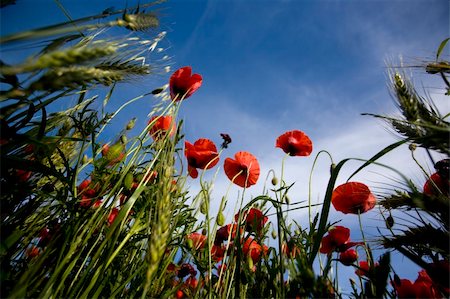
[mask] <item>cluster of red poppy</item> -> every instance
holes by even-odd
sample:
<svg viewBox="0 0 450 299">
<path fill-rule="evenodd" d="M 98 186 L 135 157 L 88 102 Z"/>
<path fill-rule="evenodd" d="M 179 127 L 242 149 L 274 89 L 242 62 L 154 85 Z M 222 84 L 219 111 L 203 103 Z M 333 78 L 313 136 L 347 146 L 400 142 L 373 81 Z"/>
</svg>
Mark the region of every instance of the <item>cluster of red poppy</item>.
<svg viewBox="0 0 450 299">
<path fill-rule="evenodd" d="M 421 270 L 418 274 L 418 276 L 414 283 L 407 279 L 399 279 L 397 276 L 392 283 L 396 291 L 399 298 L 442 298 L 440 291 L 438 289 L 434 283 L 425 270 Z"/>
<path fill-rule="evenodd" d="M 226 256 L 232 253 L 236 254 L 239 249 L 235 247 L 238 229 L 240 237 L 239 242 L 243 257 L 242 261 L 249 263 L 250 270 L 254 271 L 256 268 L 255 264 L 259 262 L 262 257 L 268 253 L 268 247 L 252 236 L 253 232 L 257 235 L 261 233 L 268 219 L 259 209 L 251 208 L 235 215 L 235 222 L 221 227 L 217 230 L 211 249 L 211 257 L 213 262 L 218 264 L 215 267 L 219 275 L 221 270 L 226 268 L 226 264 L 222 261 Z M 193 254 L 199 257 L 204 256 L 208 252 L 205 252 L 207 239 L 207 236 L 201 233 L 195 232 L 186 236 L 186 240 L 187 246 Z M 242 228 L 238 223 L 239 217 L 241 217 Z M 247 236 L 244 232 L 248 232 Z"/>
<path fill-rule="evenodd" d="M 197 273 L 195 269 L 191 264 L 187 263 L 183 263 L 179 266 L 172 263 L 167 266 L 167 274 L 174 276 L 175 279 L 172 280 L 173 287 L 178 287 L 177 291 L 174 296 L 179 299 L 184 298 L 188 298 L 190 294 L 192 294 L 198 286 L 198 281 L 196 277 Z"/>
<path fill-rule="evenodd" d="M 328 231 L 328 235 L 323 237 L 321 243 L 320 252 L 324 254 L 331 254 L 334 252 L 340 252 L 339 259 L 343 264 L 348 266 L 352 264 L 357 260 L 358 256 L 356 250 L 350 248 L 359 245 L 364 245 L 364 242 L 350 242 L 350 229 L 342 226 L 336 226 Z"/>
</svg>

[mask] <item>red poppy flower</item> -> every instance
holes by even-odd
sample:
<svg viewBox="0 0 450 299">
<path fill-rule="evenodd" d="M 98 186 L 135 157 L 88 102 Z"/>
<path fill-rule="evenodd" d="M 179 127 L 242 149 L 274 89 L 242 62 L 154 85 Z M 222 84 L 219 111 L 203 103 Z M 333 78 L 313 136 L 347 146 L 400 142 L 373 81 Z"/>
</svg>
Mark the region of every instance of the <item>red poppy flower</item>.
<svg viewBox="0 0 450 299">
<path fill-rule="evenodd" d="M 92 204 L 92 199 L 96 197 L 98 192 L 98 185 L 96 184 L 92 184 L 92 181 L 89 179 L 87 179 L 80 183 L 80 184 L 77 189 L 78 189 L 78 194 L 82 197 L 79 203 L 81 207 L 90 207 Z"/>
<path fill-rule="evenodd" d="M 29 180 L 32 174 L 32 172 L 30 171 L 19 169 L 15 169 L 15 176 L 19 182 L 23 183 Z"/>
<path fill-rule="evenodd" d="M 26 250 L 26 256 L 31 259 L 32 258 L 33 258 L 39 255 L 40 253 L 40 249 L 36 246 L 32 246 Z"/>
<path fill-rule="evenodd" d="M 418 276 L 414 283 L 414 286 L 416 298 L 441 298 L 440 293 L 436 287 L 435 287 L 434 283 L 425 270 L 421 270 L 418 274 Z"/>
<path fill-rule="evenodd" d="M 429 264 L 429 268 L 425 271 L 433 282 L 443 293 L 445 297 L 450 297 L 450 263 L 445 260 L 441 260 Z"/>
<path fill-rule="evenodd" d="M 188 288 L 193 289 L 193 290 L 197 288 L 198 284 L 198 280 L 193 276 L 191 276 L 186 279 L 185 284 Z"/>
<path fill-rule="evenodd" d="M 416 294 L 415 289 L 412 282 L 410 280 L 406 279 L 399 279 L 397 283 L 394 279 L 393 284 L 398 296 L 398 298 L 416 298 Z"/>
<path fill-rule="evenodd" d="M 219 245 L 223 243 L 221 242 L 228 240 L 231 232 L 231 236 L 230 239 L 231 241 L 235 239 L 237 231 L 237 224 L 235 223 L 233 224 L 229 224 L 222 227 L 217 230 L 214 243 L 215 245 Z"/>
<path fill-rule="evenodd" d="M 320 252 L 326 254 L 328 254 L 332 252 L 341 248 L 350 241 L 350 231 L 348 228 L 341 226 L 335 226 L 335 227 L 330 230 L 329 229 L 328 235 L 323 237 L 321 243 Z"/>
<path fill-rule="evenodd" d="M 179 101 L 185 99 L 189 97 L 201 87 L 202 83 L 202 76 L 198 74 L 192 74 L 192 69 L 189 65 L 185 67 L 181 68 L 174 72 L 170 78 L 169 86 L 171 98 L 175 101 Z"/>
<path fill-rule="evenodd" d="M 357 259 L 358 257 L 357 251 L 353 249 L 349 249 L 345 251 L 340 253 L 339 258 L 340 262 L 345 265 L 348 266 L 352 265 Z"/>
<path fill-rule="evenodd" d="M 119 213 L 119 209 L 115 207 L 116 208 L 113 208 L 109 216 L 108 217 L 108 226 L 110 226 L 114 221 L 118 215 Z"/>
<path fill-rule="evenodd" d="M 369 263 L 366 261 L 360 261 L 359 263 L 359 267 L 355 272 L 356 275 L 361 276 L 368 276 L 370 271 Z M 378 265 L 377 261 L 376 263 L 375 261 L 374 267 L 376 268 Z"/>
<path fill-rule="evenodd" d="M 312 143 L 310 139 L 303 131 L 296 130 L 286 132 L 278 137 L 276 141 L 276 147 L 281 148 L 283 151 L 291 156 L 309 156 L 312 151 Z"/>
<path fill-rule="evenodd" d="M 177 299 L 181 299 L 185 297 L 184 294 L 184 293 L 180 288 L 178 291 L 177 289 L 176 295 L 175 295 Z"/>
<path fill-rule="evenodd" d="M 436 196 L 440 194 L 443 194 L 447 196 L 450 194 L 450 182 L 449 180 L 444 178 L 438 173 L 433 173 L 430 177 L 426 182 L 424 185 L 423 189 L 423 193 L 426 195 L 431 196 Z"/>
<path fill-rule="evenodd" d="M 202 249 L 205 247 L 207 239 L 207 236 L 204 235 L 200 233 L 195 232 L 186 236 L 186 238 L 188 241 L 192 249 L 196 249 L 197 250 Z"/>
<path fill-rule="evenodd" d="M 267 246 L 262 246 L 256 242 L 257 241 L 250 237 L 245 240 L 245 242 L 242 248 L 244 255 L 249 256 L 250 256 L 254 263 L 257 263 L 260 259 L 262 255 L 266 254 L 268 250 Z"/>
<path fill-rule="evenodd" d="M 369 189 L 365 184 L 358 182 L 349 182 L 339 186 L 335 188 L 332 194 L 332 203 L 335 209 L 344 213 L 345 214 L 353 214 L 364 213 L 370 210 L 374 207 L 376 203 L 376 199 Z"/>
<path fill-rule="evenodd" d="M 245 222 L 245 227 L 246 231 L 251 232 L 255 232 L 260 233 L 265 224 L 268 220 L 268 217 L 263 215 L 263 213 L 259 210 L 255 208 L 252 208 L 248 210 L 243 212 L 242 217 L 242 218 Z M 239 217 L 239 213 L 238 212 L 235 216 L 235 221 L 238 221 Z"/>
<path fill-rule="evenodd" d="M 224 246 L 223 245 L 217 246 L 219 245 L 213 245 L 211 248 L 211 256 L 214 262 L 218 262 L 222 260 L 225 255 L 226 250 Z"/>
<path fill-rule="evenodd" d="M 193 178 L 198 178 L 198 173 L 197 169 L 209 169 L 215 166 L 219 161 L 219 157 L 216 146 L 211 140 L 207 139 L 198 139 L 193 145 L 185 140 L 185 155 L 187 159 L 188 163 L 188 169 L 189 175 Z"/>
<path fill-rule="evenodd" d="M 191 264 L 187 263 L 183 263 L 180 267 L 178 271 L 177 276 L 180 278 L 182 278 L 188 275 L 194 276 L 198 273 L 197 272 L 193 266 Z"/>
<path fill-rule="evenodd" d="M 288 257 L 294 259 L 298 255 L 302 252 L 301 251 L 299 247 L 297 247 L 293 239 L 283 243 L 282 248 L 282 253 L 286 255 Z"/>
<path fill-rule="evenodd" d="M 235 159 L 227 158 L 224 163 L 224 170 L 227 176 L 232 182 L 241 187 L 246 188 L 256 184 L 259 177 L 260 171 L 260 167 L 256 157 L 249 153 L 244 151 L 242 151 L 235 154 Z"/>
<path fill-rule="evenodd" d="M 162 137 L 166 134 L 170 135 L 168 136 L 173 136 L 176 131 L 176 124 L 172 116 L 168 115 L 166 116 L 154 116 L 149 120 L 149 124 L 153 124 L 149 129 L 149 133 L 151 137 L 155 140 Z"/>
</svg>

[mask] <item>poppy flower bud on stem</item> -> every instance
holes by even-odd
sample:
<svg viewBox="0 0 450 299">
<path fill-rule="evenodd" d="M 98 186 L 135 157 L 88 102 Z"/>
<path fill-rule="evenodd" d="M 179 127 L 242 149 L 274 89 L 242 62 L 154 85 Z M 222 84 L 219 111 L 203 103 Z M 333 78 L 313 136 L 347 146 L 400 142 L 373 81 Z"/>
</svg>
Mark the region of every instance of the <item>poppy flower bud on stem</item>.
<svg viewBox="0 0 450 299">
<path fill-rule="evenodd" d="M 386 219 L 386 227 L 389 229 L 393 227 L 394 225 L 394 220 L 392 216 L 388 216 Z"/>
<path fill-rule="evenodd" d="M 272 185 L 275 186 L 278 184 L 278 180 L 277 177 L 274 176 L 271 181 Z"/>
<path fill-rule="evenodd" d="M 134 118 L 133 118 L 128 122 L 126 126 L 126 130 L 130 130 L 134 128 L 136 120 L 135 116 Z"/>
<path fill-rule="evenodd" d="M 276 239 L 277 238 L 277 234 L 274 228 L 271 233 L 273 239 Z"/>
<path fill-rule="evenodd" d="M 217 225 L 222 226 L 223 226 L 225 222 L 225 218 L 222 212 L 220 211 L 219 211 L 216 221 Z"/>
<path fill-rule="evenodd" d="M 411 152 L 412 150 L 412 152 L 416 150 L 417 146 L 416 144 L 412 143 L 408 146 L 408 147 Z"/>
</svg>

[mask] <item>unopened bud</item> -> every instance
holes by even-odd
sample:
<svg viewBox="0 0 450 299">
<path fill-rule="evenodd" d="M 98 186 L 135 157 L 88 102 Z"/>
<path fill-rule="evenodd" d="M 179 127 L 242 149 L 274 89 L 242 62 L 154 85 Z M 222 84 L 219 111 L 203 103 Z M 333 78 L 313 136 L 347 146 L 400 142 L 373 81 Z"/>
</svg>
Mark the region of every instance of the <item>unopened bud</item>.
<svg viewBox="0 0 450 299">
<path fill-rule="evenodd" d="M 277 238 L 277 234 L 275 230 L 272 230 L 271 235 L 273 239 L 276 239 Z"/>
<path fill-rule="evenodd" d="M 250 253 L 247 258 L 248 263 L 250 271 L 251 270 L 253 270 L 254 263 L 253 262 L 253 258 L 252 260 Z"/>
<path fill-rule="evenodd" d="M 124 185 L 125 189 L 130 190 L 131 190 L 132 185 L 134 180 L 133 175 L 131 173 L 127 173 L 124 179 Z"/>
<path fill-rule="evenodd" d="M 200 212 L 205 215 L 206 215 L 207 211 L 207 205 L 205 201 L 203 200 L 200 206 Z"/>
<path fill-rule="evenodd" d="M 188 248 L 193 249 L 194 248 L 193 244 L 193 240 L 189 239 L 187 239 L 187 244 Z"/>
<path fill-rule="evenodd" d="M 394 220 L 392 216 L 388 216 L 386 219 L 386 227 L 389 229 L 393 227 L 394 225 Z"/>
<path fill-rule="evenodd" d="M 274 176 L 271 181 L 272 185 L 275 186 L 278 184 L 278 179 Z"/>
<path fill-rule="evenodd" d="M 122 144 L 126 144 L 127 142 L 127 137 L 124 135 L 123 134 L 120 138 L 120 140 Z"/>
<path fill-rule="evenodd" d="M 412 142 L 409 146 L 409 150 L 411 151 L 415 151 L 417 147 L 417 145 L 413 143 Z"/>
<path fill-rule="evenodd" d="M 126 126 L 126 130 L 130 130 L 134 128 L 136 120 L 136 118 L 132 118 L 128 123 Z"/>
<path fill-rule="evenodd" d="M 223 226 L 225 222 L 225 218 L 222 212 L 219 212 L 217 217 L 216 222 L 218 226 Z"/>
<path fill-rule="evenodd" d="M 82 159 L 82 162 L 83 164 L 87 164 L 89 161 L 89 159 L 87 155 L 84 155 Z"/>
<path fill-rule="evenodd" d="M 160 94 L 164 89 L 165 88 L 156 88 L 158 89 L 154 89 L 151 93 L 154 95 Z"/>
</svg>

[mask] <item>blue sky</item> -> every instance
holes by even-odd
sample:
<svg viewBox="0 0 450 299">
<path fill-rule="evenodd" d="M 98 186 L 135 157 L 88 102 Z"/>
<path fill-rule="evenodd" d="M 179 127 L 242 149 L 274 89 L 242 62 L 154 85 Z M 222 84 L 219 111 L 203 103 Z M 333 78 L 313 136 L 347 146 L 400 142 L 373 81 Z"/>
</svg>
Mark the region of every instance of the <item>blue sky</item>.
<svg viewBox="0 0 450 299">
<path fill-rule="evenodd" d="M 220 133 L 229 133 L 234 141 L 222 155 L 222 160 L 241 150 L 249 151 L 259 159 L 261 166 L 261 183 L 248 189 L 248 196 L 260 194 L 266 173 L 273 168 L 279 177 L 283 153 L 274 147 L 276 138 L 286 131 L 296 129 L 304 131 L 313 140 L 314 148 L 312 156 L 307 158 L 286 158 L 285 177 L 288 182 L 296 182 L 291 195 L 293 202 L 308 199 L 308 178 L 315 155 L 321 150 L 329 150 L 336 162 L 349 157 L 367 159 L 384 147 L 398 140 L 381 121 L 359 114 L 367 112 L 393 116 L 397 113 L 387 86 L 387 65 L 421 65 L 433 59 L 439 43 L 449 35 L 449 2 L 440 0 L 386 0 L 346 1 L 316 0 L 245 1 L 217 0 L 205 1 L 173 0 L 159 6 L 158 13 L 162 21 L 160 30 L 167 31 L 167 37 L 161 44 L 165 49 L 161 55 L 168 55 L 172 70 L 188 65 L 203 76 L 203 87 L 183 103 L 179 116 L 185 120 L 186 139 L 192 142 L 199 138 L 208 138 L 220 144 Z M 16 5 L 1 9 L 0 29 L 2 34 L 67 20 L 53 0 L 18 0 Z M 113 108 L 126 100 L 167 83 L 170 76 L 162 71 L 164 63 L 158 62 L 161 71 L 157 76 L 128 84 L 115 95 L 111 104 Z M 123 8 L 127 1 L 76 0 L 69 1 L 59 0 L 74 18 L 100 12 L 108 7 Z M 413 68 L 406 68 L 405 72 L 412 75 L 419 88 L 425 87 L 445 115 L 449 110 L 448 99 L 444 99 L 441 82 Z M 412 160 L 406 147 L 386 156 L 382 161 L 410 176 L 420 186 L 426 180 Z M 397 175 L 375 165 L 355 178 L 366 183 L 377 193 Z M 148 113 L 154 100 L 145 98 L 119 116 L 117 121 L 125 124 L 133 115 L 138 117 L 137 129 L 145 127 Z M 324 194 L 328 177 L 329 161 L 322 157 L 313 176 L 312 199 L 318 202 Z M 213 192 L 217 205 L 230 182 L 220 169 Z M 342 220 L 341 224 L 357 230 L 357 218 L 331 210 L 332 220 Z M 383 226 L 378 211 L 373 211 L 365 220 L 376 236 L 376 226 Z M 351 162 L 337 182 L 342 183 L 361 162 Z M 417 270 L 398 269 L 406 278 L 415 279 Z M 423 152 L 417 152 L 426 169 L 433 168 Z M 304 223 L 306 212 L 290 213 L 292 218 Z M 229 196 L 230 209 L 239 189 L 234 186 Z M 198 190 L 198 181 L 189 180 L 193 191 Z M 2 57 L 13 59 L 16 53 L 4 52 Z M 106 137 L 114 135 L 114 128 L 106 133 Z M 360 237 L 357 232 L 351 237 L 357 241 Z M 229 220 L 234 213 L 231 209 L 227 213 Z M 127 5 L 131 6 L 138 2 L 129 0 Z"/>
</svg>

